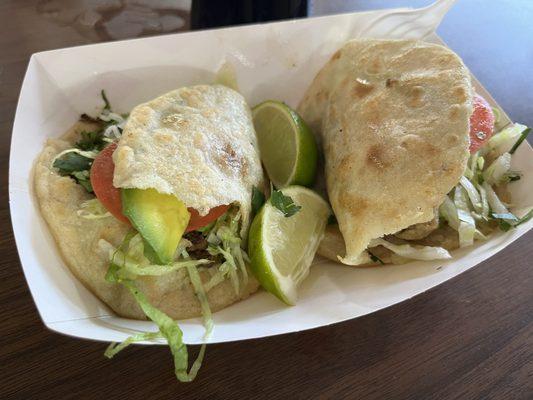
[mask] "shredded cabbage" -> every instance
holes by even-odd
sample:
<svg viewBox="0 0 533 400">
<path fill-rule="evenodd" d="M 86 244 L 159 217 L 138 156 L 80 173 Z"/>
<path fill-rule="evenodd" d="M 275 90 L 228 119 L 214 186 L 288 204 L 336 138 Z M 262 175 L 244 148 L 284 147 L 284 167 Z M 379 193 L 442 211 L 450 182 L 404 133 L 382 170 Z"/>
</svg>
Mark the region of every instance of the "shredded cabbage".
<svg viewBox="0 0 533 400">
<path fill-rule="evenodd" d="M 87 200 L 81 203 L 79 211 L 77 209 L 77 215 L 82 218 L 89 219 L 100 219 L 109 217 L 112 215 L 105 208 L 98 199 L 94 198 L 94 199 Z"/>
<path fill-rule="evenodd" d="M 491 163 L 491 164 L 483 173 L 483 179 L 491 185 L 498 184 L 502 182 L 506 179 L 506 175 L 511 167 L 511 153 L 504 153 Z"/>
<path fill-rule="evenodd" d="M 451 258 L 450 253 L 445 249 L 441 247 L 421 246 L 412 246 L 408 244 L 396 245 L 389 242 L 383 239 L 373 239 L 368 247 L 374 247 L 380 245 L 388 249 L 402 257 L 418 260 L 424 260 L 447 259 Z"/>
</svg>

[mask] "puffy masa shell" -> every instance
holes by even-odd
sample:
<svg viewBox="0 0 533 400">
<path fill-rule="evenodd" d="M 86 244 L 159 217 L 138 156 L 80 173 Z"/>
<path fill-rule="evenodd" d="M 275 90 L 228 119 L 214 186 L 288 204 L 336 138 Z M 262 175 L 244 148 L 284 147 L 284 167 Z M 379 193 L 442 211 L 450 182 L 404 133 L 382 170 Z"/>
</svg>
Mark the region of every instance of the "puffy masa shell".
<svg viewBox="0 0 533 400">
<path fill-rule="evenodd" d="M 439 206 L 445 196 L 458 182 L 465 169 L 468 157 L 469 135 L 469 118 L 472 112 L 473 92 L 469 72 L 457 55 L 443 46 L 412 40 L 389 40 L 357 39 L 349 42 L 337 51 L 317 75 L 306 93 L 299 107 L 299 112 L 319 136 L 325 159 L 325 172 L 328 195 L 345 243 L 346 253 L 337 255 L 344 264 L 357 265 L 364 261 L 363 253 L 372 239 L 395 233 L 414 224 L 426 222 L 433 218 L 435 207 Z"/>
</svg>

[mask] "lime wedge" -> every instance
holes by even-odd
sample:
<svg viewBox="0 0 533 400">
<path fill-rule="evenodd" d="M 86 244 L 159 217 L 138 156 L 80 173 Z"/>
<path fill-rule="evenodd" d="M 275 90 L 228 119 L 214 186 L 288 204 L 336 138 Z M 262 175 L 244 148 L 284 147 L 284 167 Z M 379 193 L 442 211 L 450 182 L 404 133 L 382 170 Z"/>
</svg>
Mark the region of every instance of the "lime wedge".
<svg viewBox="0 0 533 400">
<path fill-rule="evenodd" d="M 280 210 L 273 205 L 271 200 L 267 201 L 253 221 L 249 233 L 248 253 L 251 261 L 250 265 L 254 274 L 265 289 L 276 296 L 282 301 L 289 305 L 295 304 L 297 297 L 297 288 L 307 275 L 316 251 L 323 236 L 330 212 L 329 204 L 316 193 L 309 189 L 299 186 L 291 186 L 282 190 L 283 195 L 290 197 L 296 205 L 302 208 L 288 218 Z"/>
<path fill-rule="evenodd" d="M 314 137 L 309 127 L 297 113 L 285 104 L 277 101 L 270 100 L 262 103 L 253 108 L 253 120 L 258 139 L 258 142 L 262 160 L 270 179 L 277 188 L 281 188 L 291 185 L 311 186 L 315 177 L 318 151 Z"/>
</svg>

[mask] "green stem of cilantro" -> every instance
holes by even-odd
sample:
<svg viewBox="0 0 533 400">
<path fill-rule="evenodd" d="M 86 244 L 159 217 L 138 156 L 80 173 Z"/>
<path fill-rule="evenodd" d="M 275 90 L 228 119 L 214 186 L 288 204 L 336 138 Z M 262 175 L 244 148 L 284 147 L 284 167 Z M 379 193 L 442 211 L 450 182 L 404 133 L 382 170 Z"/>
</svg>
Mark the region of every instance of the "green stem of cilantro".
<svg viewBox="0 0 533 400">
<path fill-rule="evenodd" d="M 509 151 L 510 154 L 514 154 L 514 153 L 521 144 L 527 137 L 529 134 L 531 130 L 531 128 L 527 128 L 522 131 L 520 136 L 519 138 L 512 147 Z"/>
<path fill-rule="evenodd" d="M 101 95 L 102 99 L 104 102 L 104 110 L 111 110 L 111 106 L 109 101 L 106 95 L 105 90 L 102 89 L 101 91 Z"/>
</svg>

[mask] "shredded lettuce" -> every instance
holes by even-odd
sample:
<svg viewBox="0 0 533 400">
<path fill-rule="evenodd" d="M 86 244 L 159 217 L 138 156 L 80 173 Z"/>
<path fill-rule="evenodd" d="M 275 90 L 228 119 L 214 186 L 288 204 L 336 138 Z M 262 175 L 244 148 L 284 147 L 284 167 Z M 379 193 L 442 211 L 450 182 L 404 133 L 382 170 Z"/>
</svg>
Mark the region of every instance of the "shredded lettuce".
<svg viewBox="0 0 533 400">
<path fill-rule="evenodd" d="M 482 185 L 478 184 L 475 185 L 480 194 L 481 202 L 482 206 L 481 213 L 482 218 L 486 219 L 489 217 L 489 213 L 490 207 L 488 202 L 487 193 L 485 189 Z"/>
<path fill-rule="evenodd" d="M 109 217 L 112 215 L 105 208 L 98 199 L 94 198 L 93 199 L 87 200 L 82 203 L 79 210 L 77 210 L 77 215 L 82 218 L 89 219 L 100 219 Z"/>
<path fill-rule="evenodd" d="M 454 203 L 449 196 L 445 196 L 445 198 L 443 202 L 439 208 L 439 213 L 446 221 L 450 227 L 456 230 L 459 230 L 460 221 L 458 216 L 457 209 Z"/>
<path fill-rule="evenodd" d="M 212 314 L 208 300 L 206 292 L 204 287 L 199 273 L 196 267 L 191 265 L 187 267 L 189 277 L 201 306 L 204 324 L 206 331 L 204 336 L 204 340 L 208 339 L 212 332 L 214 323 L 213 324 Z"/>
<path fill-rule="evenodd" d="M 138 276 L 160 276 L 184 268 L 196 267 L 200 265 L 210 263 L 210 261 L 202 259 L 198 260 L 184 260 L 176 261 L 167 265 L 163 265 L 151 264 L 149 260 L 144 256 L 144 244 L 140 234 L 135 234 L 129 238 L 127 235 L 126 239 L 120 247 L 116 248 L 103 239 L 100 239 L 99 246 L 102 250 L 107 251 L 109 256 L 109 261 L 113 264 L 120 266 L 120 271 L 115 272 L 123 279 L 134 279 Z"/>
<path fill-rule="evenodd" d="M 485 162 L 485 161 L 484 157 L 480 156 L 479 157 L 477 160 L 477 166 L 479 170 L 483 170 Z"/>
<path fill-rule="evenodd" d="M 510 151 L 513 146 L 517 141 L 520 137 L 522 132 L 528 128 L 524 125 L 516 123 L 504 129 L 489 139 L 484 149 L 485 151 L 492 150 L 496 151 L 497 154 L 502 154 Z"/>
<path fill-rule="evenodd" d="M 227 271 L 223 270 L 219 267 L 216 271 L 210 278 L 208 282 L 204 283 L 204 288 L 207 292 L 211 290 L 214 287 L 221 283 L 226 279 Z"/>
<path fill-rule="evenodd" d="M 492 185 L 502 183 L 506 179 L 506 175 L 510 169 L 511 165 L 511 153 L 504 153 L 491 163 L 491 164 L 483 173 L 483 180 Z"/>
<path fill-rule="evenodd" d="M 190 382 L 195 378 L 203 360 L 205 353 L 205 342 L 201 347 L 200 351 L 197 358 L 193 363 L 189 372 L 187 372 L 188 366 L 188 353 L 186 345 L 182 342 L 183 334 L 177 322 L 160 310 L 151 305 L 144 294 L 139 290 L 135 282 L 129 279 L 123 279 L 117 272 L 121 269 L 112 263 L 106 277 L 109 282 L 121 284 L 127 288 L 133 296 L 147 317 L 155 323 L 159 327 L 159 332 L 151 332 L 130 337 L 120 344 L 111 343 L 104 354 L 110 358 L 129 345 L 137 341 L 156 338 L 161 336 L 166 339 L 170 348 L 174 361 L 175 374 L 178 380 L 182 382 Z"/>
<path fill-rule="evenodd" d="M 169 265 L 151 265 L 144 255 L 142 237 L 137 233 L 133 231 L 127 234 L 120 246 L 116 248 L 104 240 L 99 241 L 100 247 L 109 252 L 110 265 L 106 275 L 106 281 L 124 285 L 131 293 L 147 317 L 153 321 L 159 328 L 158 332 L 139 333 L 128 338 L 120 344 L 111 343 L 104 355 L 110 358 L 131 344 L 136 342 L 161 338 L 166 338 L 174 359 L 175 371 L 176 378 L 183 382 L 189 382 L 194 379 L 202 363 L 205 353 L 205 342 L 201 347 L 197 358 L 192 365 L 188 373 L 188 350 L 182 340 L 182 331 L 174 320 L 160 310 L 151 305 L 135 283 L 134 278 L 148 275 L 155 276 L 164 274 L 182 268 L 186 268 L 201 306 L 206 330 L 206 338 L 210 335 L 213 329 L 213 324 L 211 312 L 205 291 L 196 266 L 210 262 L 206 260 L 191 260 L 177 261 Z"/>
<path fill-rule="evenodd" d="M 501 230 L 506 231 L 517 225 L 517 219 L 508 209 L 509 205 L 501 201 L 492 186 L 519 180 L 521 176 L 519 172 L 511 171 L 511 162 L 512 154 L 525 139 L 530 130 L 522 124 L 514 124 L 504 129 L 489 139 L 486 145 L 470 156 L 465 172 L 459 183 L 445 198 L 439 209 L 440 214 L 450 227 L 458 231 L 459 235 L 460 247 L 468 246 L 472 244 L 474 240 L 485 240 L 486 236 L 476 227 L 477 222 L 498 221 Z M 484 156 L 490 153 L 489 158 L 496 157 L 487 168 Z"/>
<path fill-rule="evenodd" d="M 482 209 L 482 202 L 481 197 L 478 191 L 472 182 L 464 176 L 460 180 L 460 184 L 463 188 L 468 196 L 468 197 L 476 212 L 481 213 Z"/>
<path fill-rule="evenodd" d="M 476 227 L 474 219 L 471 214 L 468 205 L 468 201 L 465 189 L 461 186 L 456 186 L 454 194 L 454 203 L 457 210 L 457 215 L 460 222 L 458 228 L 460 248 L 472 245 L 473 243 Z"/>
<path fill-rule="evenodd" d="M 209 244 L 208 250 L 211 255 L 222 255 L 225 260 L 218 268 L 219 273 L 214 275 L 206 285 L 206 290 L 209 290 L 225 278 L 229 276 L 234 290 L 236 294 L 240 294 L 240 281 L 237 271 L 241 272 L 243 286 L 247 286 L 249 278 L 246 263 L 248 256 L 241 247 L 242 240 L 239 233 L 239 222 L 241 218 L 241 214 L 239 210 L 232 209 L 218 219 L 207 235 L 207 240 Z"/>
<path fill-rule="evenodd" d="M 510 213 L 507 208 L 499 198 L 492 187 L 487 182 L 483 182 L 482 186 L 486 192 L 487 198 L 488 203 L 493 213 L 500 214 L 505 214 Z"/>
<path fill-rule="evenodd" d="M 143 341 L 149 341 L 159 339 L 164 337 L 159 330 L 155 332 L 142 332 L 129 337 L 121 343 L 116 343 L 114 342 L 109 345 L 104 354 L 107 358 L 111 358 L 119 352 L 131 344 Z"/>
<path fill-rule="evenodd" d="M 468 166 L 466 170 L 470 173 L 469 174 L 465 173 L 464 175 L 470 180 L 477 180 L 476 175 L 478 167 L 478 166 L 477 162 L 480 156 L 479 157 L 479 152 L 474 152 L 476 153 L 471 154 L 468 164 Z"/>
<path fill-rule="evenodd" d="M 389 242 L 383 239 L 373 239 L 368 247 L 374 247 L 380 245 L 388 249 L 399 256 L 411 259 L 420 260 L 426 260 L 447 259 L 451 258 L 450 253 L 445 249 L 441 247 L 421 246 L 412 246 L 408 244 L 396 245 Z"/>
<path fill-rule="evenodd" d="M 495 120 L 494 125 L 496 125 L 497 126 L 501 119 L 501 112 L 498 108 L 494 107 L 491 107 Z"/>
</svg>

